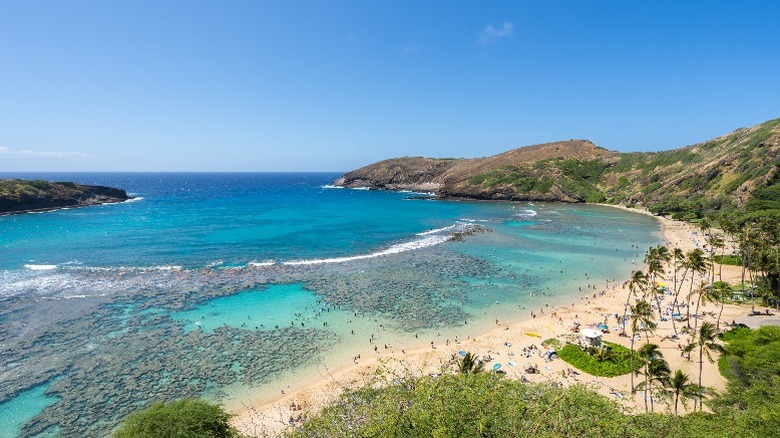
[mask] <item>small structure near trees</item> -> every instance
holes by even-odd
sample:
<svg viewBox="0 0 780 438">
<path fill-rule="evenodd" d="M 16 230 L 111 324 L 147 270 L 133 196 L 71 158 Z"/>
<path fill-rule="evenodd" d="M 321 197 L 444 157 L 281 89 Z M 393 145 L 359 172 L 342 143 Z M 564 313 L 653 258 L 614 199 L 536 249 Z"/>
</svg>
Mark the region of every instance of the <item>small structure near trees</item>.
<svg viewBox="0 0 780 438">
<path fill-rule="evenodd" d="M 581 344 L 585 349 L 592 348 L 601 348 L 602 344 L 602 337 L 603 333 L 599 330 L 591 329 L 583 329 L 581 332 Z"/>
</svg>

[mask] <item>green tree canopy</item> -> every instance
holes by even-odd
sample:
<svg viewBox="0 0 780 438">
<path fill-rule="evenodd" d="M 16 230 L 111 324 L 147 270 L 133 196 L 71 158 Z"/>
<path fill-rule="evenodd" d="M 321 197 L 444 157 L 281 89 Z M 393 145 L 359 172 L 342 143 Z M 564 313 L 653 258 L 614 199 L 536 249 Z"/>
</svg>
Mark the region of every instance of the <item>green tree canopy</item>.
<svg viewBox="0 0 780 438">
<path fill-rule="evenodd" d="M 240 435 L 228 422 L 232 415 L 226 412 L 220 407 L 201 400 L 184 399 L 167 403 L 154 403 L 148 408 L 128 416 L 114 433 L 114 438 L 234 438 Z"/>
</svg>

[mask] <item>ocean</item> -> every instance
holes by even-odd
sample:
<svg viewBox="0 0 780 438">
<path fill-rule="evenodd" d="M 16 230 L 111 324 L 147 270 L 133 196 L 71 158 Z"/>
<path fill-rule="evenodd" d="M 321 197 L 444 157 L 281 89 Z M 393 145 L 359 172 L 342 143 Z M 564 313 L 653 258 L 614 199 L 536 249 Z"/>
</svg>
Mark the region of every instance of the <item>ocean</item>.
<svg viewBox="0 0 780 438">
<path fill-rule="evenodd" d="M 559 204 L 436 200 L 427 194 L 334 188 L 330 185 L 338 173 L 7 173 L 3 176 L 121 187 L 137 198 L 124 203 L 0 217 L 0 349 L 3 353 L 0 380 L 0 437 L 33 436 L 101 436 L 110 432 L 124 416 L 154 401 L 203 396 L 231 407 L 323 368 L 347 364 L 356 353 L 412 346 L 488 330 L 495 320 L 524 319 L 532 309 L 569 302 L 589 287 L 626 279 L 647 248 L 660 242 L 659 225 L 653 218 L 609 207 Z"/>
</svg>

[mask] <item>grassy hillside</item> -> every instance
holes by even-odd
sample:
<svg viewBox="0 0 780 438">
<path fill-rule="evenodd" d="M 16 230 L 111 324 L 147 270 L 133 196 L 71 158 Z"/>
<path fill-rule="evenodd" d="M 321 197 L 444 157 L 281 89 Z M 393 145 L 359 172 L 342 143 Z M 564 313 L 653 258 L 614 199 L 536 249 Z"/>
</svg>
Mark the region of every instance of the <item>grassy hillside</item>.
<svg viewBox="0 0 780 438">
<path fill-rule="evenodd" d="M 625 154 L 614 168 L 605 175 L 602 187 L 614 202 L 640 202 L 656 212 L 700 217 L 720 209 L 733 210 L 736 206 L 751 211 L 779 208 L 780 176 L 780 119 L 775 119 L 754 127 L 739 129 L 730 134 L 699 144 L 679 149 L 653 154 Z"/>
</svg>

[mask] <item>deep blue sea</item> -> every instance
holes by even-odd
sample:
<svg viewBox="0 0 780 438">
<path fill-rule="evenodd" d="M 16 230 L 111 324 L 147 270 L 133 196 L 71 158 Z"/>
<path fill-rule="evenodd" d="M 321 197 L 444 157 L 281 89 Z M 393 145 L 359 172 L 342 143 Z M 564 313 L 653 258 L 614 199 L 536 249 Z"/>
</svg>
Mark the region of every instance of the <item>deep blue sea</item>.
<svg viewBox="0 0 780 438">
<path fill-rule="evenodd" d="M 639 253 L 660 241 L 655 219 L 608 207 L 556 204 L 433 200 L 426 194 L 332 188 L 336 173 L 121 173 L 5 174 L 0 177 L 42 179 L 121 187 L 137 198 L 126 203 L 0 217 L 0 420 L 0 437 L 48 435 L 104 436 L 127 414 L 155 401 L 197 396 L 234 404 L 248 389 L 282 385 L 297 373 L 323 365 L 334 366 L 369 348 L 368 340 L 393 348 L 488 327 L 491 320 L 526 317 L 526 308 L 565 301 L 587 284 L 626 278 Z"/>
</svg>

